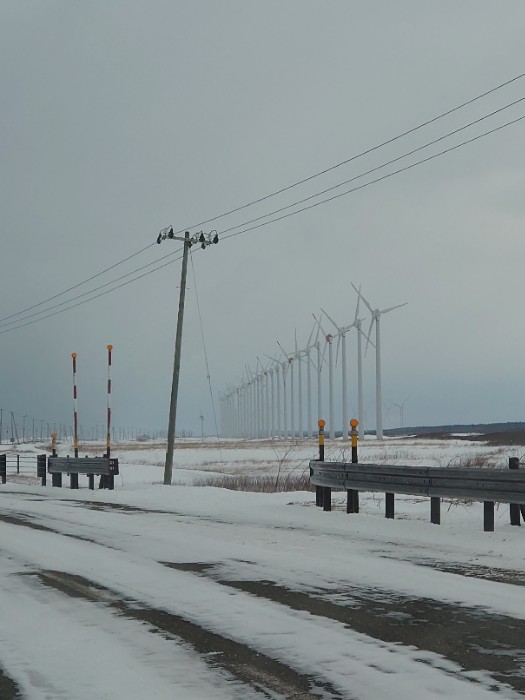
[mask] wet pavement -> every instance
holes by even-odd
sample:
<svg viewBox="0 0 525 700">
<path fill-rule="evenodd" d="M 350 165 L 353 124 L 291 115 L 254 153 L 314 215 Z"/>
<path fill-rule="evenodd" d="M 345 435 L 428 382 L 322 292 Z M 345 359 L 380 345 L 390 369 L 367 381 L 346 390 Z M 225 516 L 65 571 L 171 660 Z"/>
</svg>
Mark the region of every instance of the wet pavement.
<svg viewBox="0 0 525 700">
<path fill-rule="evenodd" d="M 356 631 L 386 642 L 403 644 L 441 655 L 459 665 L 464 671 L 466 679 L 472 672 L 487 671 L 494 680 L 494 690 L 498 690 L 500 682 L 506 684 L 525 695 L 525 621 L 491 613 L 482 609 L 453 605 L 431 599 L 409 597 L 381 589 L 363 589 L 349 586 L 342 590 L 298 591 L 279 585 L 272 581 L 249 580 L 241 581 L 224 580 L 214 574 L 213 564 L 187 563 L 183 564 L 166 564 L 175 568 L 208 576 L 220 583 L 287 606 L 295 610 L 306 611 L 313 615 L 339 621 Z"/>
</svg>

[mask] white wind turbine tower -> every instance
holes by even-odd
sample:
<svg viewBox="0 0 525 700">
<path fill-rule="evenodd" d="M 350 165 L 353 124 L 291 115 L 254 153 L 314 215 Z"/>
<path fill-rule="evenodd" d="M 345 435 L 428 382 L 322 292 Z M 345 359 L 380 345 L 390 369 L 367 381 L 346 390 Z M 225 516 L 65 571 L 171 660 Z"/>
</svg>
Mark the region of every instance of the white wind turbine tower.
<svg viewBox="0 0 525 700">
<path fill-rule="evenodd" d="M 277 437 L 285 437 L 286 429 L 286 419 L 282 420 L 281 401 L 281 384 L 279 378 L 279 370 L 281 369 L 282 373 L 283 393 L 286 382 L 286 373 L 287 361 L 283 362 L 271 356 L 267 355 L 265 356 L 274 363 L 273 371 L 275 374 L 275 406 L 273 396 L 272 399 L 272 413 L 275 408 L 275 419 L 272 419 L 275 429 L 275 433 Z M 273 374 L 272 376 L 272 388 L 273 386 Z"/>
<path fill-rule="evenodd" d="M 393 405 L 399 409 L 400 417 L 400 427 L 404 429 L 404 407 L 406 403 L 409 399 L 407 398 L 400 404 L 393 402 Z"/>
<path fill-rule="evenodd" d="M 384 314 L 406 305 L 407 302 L 380 310 L 379 308 L 373 309 L 361 292 L 352 285 L 369 310 L 372 316 L 368 334 L 369 341 L 373 325 L 375 322 L 376 332 L 376 414 L 376 438 L 383 441 L 382 412 L 382 399 L 381 376 L 381 358 L 380 335 L 380 317 Z"/>
<path fill-rule="evenodd" d="M 282 375 L 283 393 L 282 397 L 283 403 L 283 437 L 288 438 L 288 410 L 287 393 L 286 389 L 287 385 L 287 376 L 288 370 L 291 366 L 291 360 L 285 352 L 279 342 L 277 340 L 277 344 L 286 359 L 281 362 L 282 370 Z M 293 400 L 292 402 L 292 411 L 293 409 Z M 293 398 L 293 391 L 292 393 L 292 400 Z"/>
<path fill-rule="evenodd" d="M 298 436 L 300 440 L 304 437 L 303 426 L 303 395 L 302 378 L 301 355 L 303 351 L 298 350 L 297 337 L 297 333 L 295 329 L 295 350 L 294 359 L 297 359 L 298 385 L 298 417 L 299 423 Z"/>
<path fill-rule="evenodd" d="M 342 435 L 342 440 L 344 441 L 348 439 L 349 426 L 347 384 L 347 364 L 346 341 L 346 334 L 351 328 L 355 326 L 355 321 L 351 324 L 345 327 L 339 327 L 324 309 L 321 309 L 330 322 L 333 324 L 337 331 L 338 341 L 337 351 L 338 351 L 341 346 L 342 368 L 342 418 L 343 422 Z M 336 364 L 337 362 L 337 353 L 336 351 Z"/>
<path fill-rule="evenodd" d="M 319 320 L 313 315 L 321 331 L 325 337 L 325 351 L 328 344 L 328 356 L 329 378 L 329 412 L 328 435 L 329 438 L 334 438 L 335 434 L 334 429 L 334 402 L 333 379 L 333 335 L 325 332 Z"/>
<path fill-rule="evenodd" d="M 303 352 L 306 359 L 307 373 L 307 434 L 310 439 L 312 436 L 312 404 L 311 367 L 312 361 L 310 356 L 312 348 L 317 347 L 318 336 L 319 334 L 319 328 L 317 331 L 317 335 L 314 343 L 312 345 L 311 342 L 312 336 L 317 324 L 314 324 L 305 348 Z M 319 384 L 319 374 L 318 376 L 318 386 Z"/>
<path fill-rule="evenodd" d="M 364 440 L 365 429 L 364 412 L 363 376 L 362 338 L 363 334 L 362 325 L 362 319 L 359 318 L 359 306 L 361 297 L 360 286 L 358 290 L 352 283 L 352 286 L 358 294 L 354 323 L 358 334 L 357 341 L 358 382 L 358 435 L 360 440 Z"/>
</svg>

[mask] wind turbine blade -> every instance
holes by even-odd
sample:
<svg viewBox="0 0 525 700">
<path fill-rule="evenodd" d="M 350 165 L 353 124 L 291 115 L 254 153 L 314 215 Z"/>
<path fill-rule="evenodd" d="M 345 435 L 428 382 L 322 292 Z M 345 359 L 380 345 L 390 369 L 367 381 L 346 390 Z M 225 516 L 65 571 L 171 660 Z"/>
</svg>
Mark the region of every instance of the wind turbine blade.
<svg viewBox="0 0 525 700">
<path fill-rule="evenodd" d="M 273 361 L 273 362 L 277 363 L 280 361 L 275 358 L 266 354 L 265 355 L 268 359 Z"/>
<path fill-rule="evenodd" d="M 318 325 L 317 330 L 314 346 L 315 345 L 317 345 L 317 341 L 318 343 L 320 329 Z"/>
<path fill-rule="evenodd" d="M 371 342 L 370 338 L 371 336 L 372 328 L 375 321 L 375 317 L 372 317 L 367 336 L 367 341 L 365 349 L 365 356 L 368 351 L 368 348 Z"/>
<path fill-rule="evenodd" d="M 277 345 L 278 345 L 282 353 L 285 357 L 287 359 L 289 359 L 287 354 L 284 350 L 282 346 L 279 341 L 277 341 Z"/>
<path fill-rule="evenodd" d="M 338 338 L 336 350 L 336 357 L 335 364 L 337 367 L 338 362 L 338 358 L 341 342 L 342 335 L 340 334 L 338 334 Z"/>
<path fill-rule="evenodd" d="M 310 344 L 312 337 L 313 333 L 315 329 L 315 324 L 312 328 L 312 329 L 307 342 L 306 349 L 308 349 L 312 346 Z"/>
<path fill-rule="evenodd" d="M 326 341 L 324 346 L 320 364 L 321 364 L 321 369 L 323 365 L 325 360 L 326 349 L 328 344 Z"/>
<path fill-rule="evenodd" d="M 357 292 L 358 296 L 365 304 L 371 313 L 373 314 L 373 310 L 371 306 L 364 296 L 362 294 L 359 287 L 359 289 L 357 289 L 353 283 L 351 283 L 353 288 Z"/>
<path fill-rule="evenodd" d="M 340 330 L 336 323 L 330 316 L 322 307 L 321 310 L 324 314 L 331 322 L 338 331 Z"/>
<path fill-rule="evenodd" d="M 358 295 L 357 298 L 356 308 L 354 320 L 354 325 L 356 324 L 359 318 L 359 310 L 361 295 L 361 285 L 360 285 L 358 290 L 356 290 Z M 352 286 L 354 286 L 353 283 Z M 355 286 L 354 289 L 356 289 Z"/>
<path fill-rule="evenodd" d="M 407 305 L 408 302 L 405 302 L 405 303 L 397 305 L 381 310 L 380 313 L 381 314 L 387 313 L 391 311 L 402 307 L 406 305 Z"/>
</svg>

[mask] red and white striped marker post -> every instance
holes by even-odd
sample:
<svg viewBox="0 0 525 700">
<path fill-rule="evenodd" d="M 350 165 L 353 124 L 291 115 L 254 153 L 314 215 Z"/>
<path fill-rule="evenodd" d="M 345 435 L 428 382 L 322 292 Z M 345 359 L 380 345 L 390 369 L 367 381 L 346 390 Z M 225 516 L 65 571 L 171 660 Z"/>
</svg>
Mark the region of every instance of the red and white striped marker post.
<svg viewBox="0 0 525 700">
<path fill-rule="evenodd" d="M 76 372 L 76 365 L 77 353 L 72 353 L 73 369 L 73 387 L 74 409 L 74 438 L 73 442 L 74 452 L 75 457 L 78 457 L 78 424 L 77 401 L 77 395 Z"/>
<path fill-rule="evenodd" d="M 106 453 L 108 458 L 110 457 L 111 439 L 111 375 L 112 353 L 113 345 L 107 345 L 108 357 L 108 367 L 107 390 L 107 423 L 106 446 Z"/>
</svg>

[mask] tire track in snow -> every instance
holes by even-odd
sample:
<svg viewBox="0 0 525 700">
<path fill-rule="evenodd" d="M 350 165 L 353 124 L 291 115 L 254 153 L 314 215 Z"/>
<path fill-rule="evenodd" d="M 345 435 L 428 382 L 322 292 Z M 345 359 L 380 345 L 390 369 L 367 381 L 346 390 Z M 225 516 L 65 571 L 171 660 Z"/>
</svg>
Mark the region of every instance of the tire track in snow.
<svg viewBox="0 0 525 700">
<path fill-rule="evenodd" d="M 338 592 L 331 590 L 311 593 L 280 585 L 270 580 L 225 580 L 213 573 L 213 564 L 190 563 L 165 563 L 169 567 L 206 576 L 222 584 L 286 606 L 293 610 L 307 612 L 313 615 L 338 621 L 359 632 L 383 641 L 411 645 L 443 656 L 458 664 L 467 671 L 489 671 L 497 681 L 509 685 L 519 692 L 525 693 L 525 621 L 499 615 L 488 615 L 485 611 L 450 605 L 433 599 L 414 598 L 377 589 L 367 591 L 354 587 Z"/>
<path fill-rule="evenodd" d="M 219 667 L 233 675 L 236 679 L 266 694 L 267 698 L 275 698 L 275 693 L 291 700 L 318 700 L 321 696 L 327 700 L 342 700 L 342 696 L 327 684 L 321 684 L 312 677 L 300 674 L 282 663 L 233 640 L 205 629 L 179 616 L 162 610 L 147 606 L 142 602 L 122 599 L 119 594 L 83 577 L 58 571 L 41 571 L 35 574 L 40 582 L 70 596 L 98 603 L 103 603 L 125 617 L 149 624 L 155 629 L 180 639 L 189 644 L 213 666 Z"/>
</svg>

